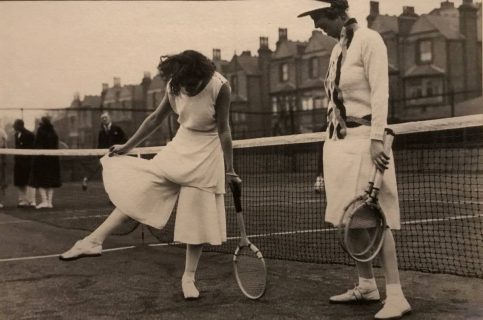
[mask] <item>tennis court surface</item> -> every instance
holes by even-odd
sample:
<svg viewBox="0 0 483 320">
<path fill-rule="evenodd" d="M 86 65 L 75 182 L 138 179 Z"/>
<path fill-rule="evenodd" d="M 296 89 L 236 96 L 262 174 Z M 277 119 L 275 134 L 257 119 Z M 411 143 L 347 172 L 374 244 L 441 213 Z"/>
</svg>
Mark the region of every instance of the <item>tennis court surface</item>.
<svg viewBox="0 0 483 320">
<path fill-rule="evenodd" d="M 230 254 L 236 247 L 238 232 L 230 193 L 226 198 L 229 242 L 221 247 L 206 247 L 199 267 L 198 282 L 203 297 L 198 301 L 184 302 L 179 285 L 184 263 L 184 246 L 170 245 L 175 214 L 164 231 L 156 231 L 131 221 L 122 226 L 105 244 L 103 257 L 61 263 L 56 257 L 100 223 L 112 209 L 102 187 L 98 162 L 99 150 L 60 150 L 64 185 L 56 191 L 53 209 L 40 210 L 16 208 L 16 194 L 12 187 L 7 188 L 6 208 L 0 211 L 0 319 L 324 319 L 371 319 L 381 305 L 357 306 L 328 305 L 328 296 L 350 289 L 356 281 L 352 262 L 339 246 L 334 229 L 323 222 L 325 193 L 315 193 L 313 187 L 318 170 L 323 134 L 315 134 L 239 141 L 235 143 L 235 166 L 244 181 L 242 198 L 248 234 L 268 259 L 269 285 L 267 293 L 260 301 L 249 301 L 239 292 L 232 270 Z M 414 310 L 406 319 L 483 319 L 483 199 L 482 116 L 398 125 L 394 127 L 397 134 L 394 150 L 403 228 L 396 235 L 403 287 Z M 384 288 L 381 270 L 377 268 L 376 273 L 380 288 Z M 82 191 L 82 178 L 88 176 L 88 190 Z M 148 158 L 153 150 L 141 150 Z"/>
</svg>

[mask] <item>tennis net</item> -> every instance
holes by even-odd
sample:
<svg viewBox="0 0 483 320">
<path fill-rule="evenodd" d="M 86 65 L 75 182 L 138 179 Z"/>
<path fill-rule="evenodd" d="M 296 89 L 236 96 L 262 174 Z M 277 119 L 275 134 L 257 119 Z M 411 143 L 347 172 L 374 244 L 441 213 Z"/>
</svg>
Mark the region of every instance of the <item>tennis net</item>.
<svg viewBox="0 0 483 320">
<path fill-rule="evenodd" d="M 397 135 L 393 146 L 400 202 L 402 229 L 395 232 L 400 269 L 452 274 L 483 278 L 483 215 L 482 211 L 483 177 L 482 137 L 483 115 L 406 123 L 391 126 Z M 353 263 L 340 247 L 334 227 L 324 222 L 325 192 L 315 192 L 314 185 L 321 169 L 322 145 L 325 138 L 323 133 L 305 134 L 234 141 L 234 158 L 236 170 L 243 180 L 242 201 L 248 235 L 267 258 L 281 259 L 320 263 L 349 264 Z M 98 225 L 113 208 L 103 190 L 98 156 L 106 151 L 94 150 L 54 150 L 47 153 L 60 155 L 64 182 L 57 194 L 57 205 L 41 214 L 34 210 L 20 210 L 14 207 L 13 197 L 4 212 L 26 218 L 38 220 L 61 227 L 90 230 Z M 232 253 L 238 241 L 239 236 L 231 193 L 227 192 L 226 197 L 228 242 L 221 246 L 208 246 L 206 250 Z M 158 240 L 165 243 L 172 243 L 175 215 L 174 213 L 164 230 L 149 229 Z M 160 147 L 137 149 L 133 152 L 148 158 L 159 151 Z M 127 233 L 137 228 L 137 222 L 130 221 L 118 231 L 119 235 Z M 20 150 L 3 149 L 0 153 L 19 154 Z M 82 179 L 88 177 L 87 190 L 82 191 Z M 31 155 L 33 151 L 27 150 L 22 153 Z"/>
</svg>

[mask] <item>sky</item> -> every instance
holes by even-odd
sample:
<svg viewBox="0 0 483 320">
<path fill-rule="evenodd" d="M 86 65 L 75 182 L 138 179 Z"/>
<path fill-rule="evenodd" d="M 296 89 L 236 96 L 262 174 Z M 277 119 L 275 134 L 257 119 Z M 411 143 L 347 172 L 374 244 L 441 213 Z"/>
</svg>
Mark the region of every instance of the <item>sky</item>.
<svg viewBox="0 0 483 320">
<path fill-rule="evenodd" d="M 313 29 L 311 18 L 296 18 L 299 13 L 325 5 L 313 0 L 237 0 L 231 1 L 36 1 L 32 2 L 16 1 L 0 1 L 0 115 L 8 113 L 3 108 L 60 108 L 69 106 L 76 91 L 82 96 L 87 95 L 99 95 L 103 82 L 112 86 L 113 77 L 121 77 L 121 84 L 139 84 L 146 70 L 154 76 L 160 55 L 174 53 L 187 49 L 196 49 L 211 58 L 213 48 L 221 49 L 222 59 L 230 60 L 235 52 L 249 50 L 256 55 L 260 36 L 268 36 L 270 49 L 274 50 L 279 27 L 288 28 L 288 39 L 307 41 Z M 414 6 L 418 14 L 427 13 L 434 8 L 439 7 L 442 0 L 379 0 L 381 14 L 400 15 L 403 6 Z M 357 18 L 364 26 L 369 12 L 369 0 L 349 0 L 351 16 Z M 461 0 L 454 0 L 456 6 L 461 5 Z"/>
</svg>

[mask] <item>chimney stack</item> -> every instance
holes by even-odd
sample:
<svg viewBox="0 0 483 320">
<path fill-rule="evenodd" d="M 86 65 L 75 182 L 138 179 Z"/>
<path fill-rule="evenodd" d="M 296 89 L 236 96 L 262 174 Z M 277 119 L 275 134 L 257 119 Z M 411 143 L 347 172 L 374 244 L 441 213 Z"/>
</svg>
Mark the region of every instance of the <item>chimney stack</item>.
<svg viewBox="0 0 483 320">
<path fill-rule="evenodd" d="M 261 37 L 259 38 L 260 42 L 260 46 L 259 49 L 267 49 L 269 48 L 268 41 L 268 37 Z"/>
<path fill-rule="evenodd" d="M 287 28 L 279 28 L 279 42 L 288 40 L 288 32 Z"/>
<path fill-rule="evenodd" d="M 450 1 L 444 1 L 446 2 L 441 2 L 441 9 L 453 9 L 454 7 L 454 3 Z"/>
<path fill-rule="evenodd" d="M 380 16 L 379 6 L 379 2 L 377 1 L 370 1 L 370 12 L 366 19 L 367 19 L 368 27 L 371 28 L 374 21 L 379 14 Z"/>
<path fill-rule="evenodd" d="M 113 79 L 113 83 L 114 87 L 120 87 L 121 85 L 121 81 L 120 77 L 114 77 Z"/>
<path fill-rule="evenodd" d="M 213 61 L 220 61 L 221 59 L 221 50 L 219 49 L 213 49 Z"/>
<path fill-rule="evenodd" d="M 459 22 L 460 32 L 464 37 L 464 69 L 465 67 L 464 88 L 469 92 L 465 96 L 466 99 L 481 95 L 482 85 L 482 80 L 478 68 L 474 68 L 481 63 L 481 53 L 478 53 L 482 46 L 478 44 L 478 20 L 477 16 L 478 12 L 478 7 L 474 4 L 472 0 L 463 0 L 463 2 L 459 8 Z"/>
<path fill-rule="evenodd" d="M 412 27 L 417 20 L 419 16 L 415 13 L 415 11 L 414 7 L 410 6 L 405 6 L 404 5 L 402 14 L 398 17 L 398 23 L 399 33 L 404 36 L 406 36 L 409 34 Z"/>
<path fill-rule="evenodd" d="M 417 15 L 415 13 L 415 8 L 412 6 L 403 6 L 403 11 L 402 15 L 407 16 L 413 16 Z"/>
<path fill-rule="evenodd" d="M 105 91 L 109 89 L 109 87 L 108 83 L 102 83 L 102 91 Z"/>
</svg>

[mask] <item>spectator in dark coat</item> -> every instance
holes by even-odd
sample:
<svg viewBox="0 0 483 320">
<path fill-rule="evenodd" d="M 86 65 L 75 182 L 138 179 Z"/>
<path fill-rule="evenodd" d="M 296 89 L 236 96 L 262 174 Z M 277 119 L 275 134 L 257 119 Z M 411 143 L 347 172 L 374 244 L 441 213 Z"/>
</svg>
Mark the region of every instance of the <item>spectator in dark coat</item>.
<svg viewBox="0 0 483 320">
<path fill-rule="evenodd" d="M 122 129 L 118 126 L 112 123 L 110 116 L 106 111 L 101 116 L 101 129 L 98 136 L 98 148 L 102 149 L 110 147 L 115 144 L 124 144 L 127 140 L 125 134 Z"/>
<path fill-rule="evenodd" d="M 32 157 L 30 156 L 16 155 L 14 158 L 14 184 L 18 189 L 18 198 L 17 207 L 30 207 L 36 205 L 35 196 L 35 190 L 29 184 L 29 179 L 31 171 Z M 34 141 L 35 137 L 33 133 L 24 127 L 24 121 L 20 119 L 16 119 L 13 126 L 15 131 L 15 148 L 20 149 L 34 149 Z"/>
<path fill-rule="evenodd" d="M 58 156 L 34 156 L 32 166 L 31 183 L 33 187 L 38 188 L 41 198 L 41 203 L 35 207 L 38 209 L 53 207 L 52 202 L 54 192 L 53 188 L 57 188 L 61 186 L 60 173 L 60 161 Z M 58 149 L 59 141 L 57 134 L 48 117 L 42 117 L 35 138 L 34 145 L 36 149 Z"/>
</svg>

